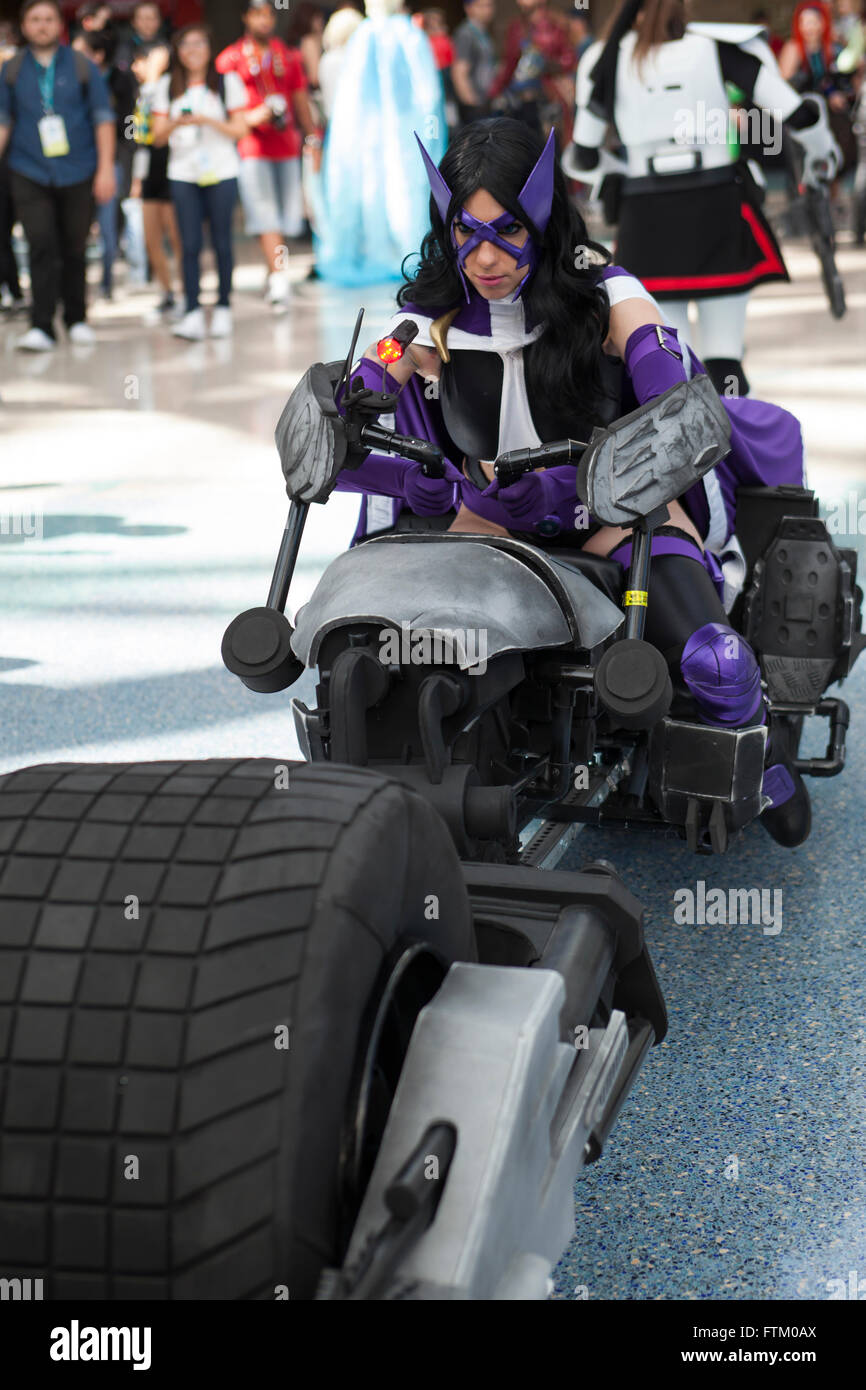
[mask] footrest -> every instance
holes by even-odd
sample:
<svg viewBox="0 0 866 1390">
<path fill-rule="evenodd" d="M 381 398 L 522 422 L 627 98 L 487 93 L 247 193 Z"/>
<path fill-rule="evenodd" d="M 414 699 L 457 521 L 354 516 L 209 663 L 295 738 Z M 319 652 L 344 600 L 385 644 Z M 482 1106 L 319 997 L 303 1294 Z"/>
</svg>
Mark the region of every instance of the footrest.
<svg viewBox="0 0 866 1390">
<path fill-rule="evenodd" d="M 726 851 L 730 834 L 757 817 L 763 808 L 762 789 L 766 736 L 765 726 L 733 730 L 664 719 L 651 731 L 648 792 L 666 822 L 683 827 L 689 847 L 694 851 L 706 847 L 719 854 Z"/>
</svg>

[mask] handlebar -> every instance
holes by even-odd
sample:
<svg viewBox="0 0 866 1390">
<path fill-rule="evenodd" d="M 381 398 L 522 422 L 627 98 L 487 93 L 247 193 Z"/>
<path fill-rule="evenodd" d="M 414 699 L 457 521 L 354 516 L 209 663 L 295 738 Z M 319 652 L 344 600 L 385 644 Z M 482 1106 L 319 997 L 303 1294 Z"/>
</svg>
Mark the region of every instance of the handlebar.
<svg viewBox="0 0 866 1390">
<path fill-rule="evenodd" d="M 428 441 L 386 430 L 377 424 L 370 423 L 364 425 L 360 431 L 360 443 L 366 448 L 376 448 L 422 464 L 422 473 L 429 478 L 444 478 L 445 470 L 442 452 Z"/>
<path fill-rule="evenodd" d="M 587 446 L 585 442 L 566 439 L 532 448 L 513 450 L 500 455 L 494 463 L 494 473 L 501 486 L 508 487 L 515 483 L 528 472 L 556 464 L 577 461 L 581 453 Z"/>
<path fill-rule="evenodd" d="M 381 414 L 390 414 L 396 407 L 398 395 L 376 391 L 364 385 L 362 379 L 358 376 L 342 399 L 343 413 L 343 427 L 348 445 L 348 455 L 343 467 L 358 468 L 369 450 L 374 449 L 397 455 L 421 464 L 423 474 L 430 478 L 444 478 L 445 469 L 442 451 L 428 441 L 417 437 L 403 435 L 383 428 L 375 419 Z"/>
</svg>

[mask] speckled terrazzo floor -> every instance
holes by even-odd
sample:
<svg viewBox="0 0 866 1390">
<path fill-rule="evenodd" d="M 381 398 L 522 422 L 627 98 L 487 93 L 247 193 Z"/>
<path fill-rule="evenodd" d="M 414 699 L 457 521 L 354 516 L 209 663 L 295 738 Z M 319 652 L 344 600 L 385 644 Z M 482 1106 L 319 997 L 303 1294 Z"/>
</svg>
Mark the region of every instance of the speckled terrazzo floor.
<svg viewBox="0 0 866 1390">
<path fill-rule="evenodd" d="M 690 856 L 682 845 L 613 832 L 590 832 L 569 856 L 568 868 L 595 857 L 609 857 L 646 907 L 646 935 L 669 1010 L 669 1035 L 649 1055 L 601 1159 L 576 1184 L 576 1238 L 556 1270 L 555 1298 L 628 1299 L 828 1299 L 855 1269 L 866 1295 L 866 897 L 864 840 L 866 743 L 854 737 L 843 777 L 812 782 L 814 831 L 804 847 L 786 852 L 754 826 L 724 859 Z M 691 926 L 674 923 L 674 890 L 696 887 L 782 889 L 782 930 L 766 936 L 760 925 Z M 866 670 L 861 668 L 839 692 L 855 707 L 864 705 Z"/>
<path fill-rule="evenodd" d="M 287 701 L 255 696 L 235 683 L 218 661 L 221 633 L 235 612 L 263 602 L 287 506 L 271 437 L 286 395 L 310 361 L 344 353 L 359 302 L 366 302 L 370 329 L 386 317 L 390 290 L 344 295 L 299 282 L 291 315 L 277 321 L 264 316 L 254 265 L 239 277 L 234 339 L 188 345 L 140 324 L 146 299 L 127 297 L 94 313 L 95 348 L 63 348 L 49 361 L 13 352 L 15 326 L 1 323 L 3 447 L 0 517 L 42 517 L 38 540 L 1 527 L 0 771 L 40 762 L 298 754 Z M 608 833 L 583 836 L 565 866 L 611 858 L 647 909 L 647 936 L 670 1011 L 669 1037 L 650 1054 L 601 1160 L 576 1185 L 576 1238 L 556 1272 L 555 1298 L 607 1299 L 826 1299 L 831 1280 L 866 1279 L 866 1184 L 864 1131 L 866 1044 L 864 829 L 866 822 L 866 655 L 843 693 L 854 713 L 847 771 L 839 780 L 813 783 L 815 830 L 804 848 L 787 853 L 754 827 L 723 861 L 692 857 L 676 842 Z M 749 307 L 749 368 L 754 394 L 794 409 L 803 423 L 812 480 L 825 502 L 854 490 L 866 510 L 863 414 L 866 259 L 849 245 L 840 255 L 849 290 L 849 316 L 838 326 L 828 316 L 809 249 L 791 248 L 792 285 L 768 286 Z M 702 878 L 708 887 L 783 889 L 783 930 L 769 937 L 758 926 L 690 927 L 673 923 L 673 892 Z M 357 504 L 337 497 L 311 516 L 291 600 L 296 609 L 352 533 Z M 315 683 L 309 673 L 293 693 L 307 700 Z"/>
</svg>

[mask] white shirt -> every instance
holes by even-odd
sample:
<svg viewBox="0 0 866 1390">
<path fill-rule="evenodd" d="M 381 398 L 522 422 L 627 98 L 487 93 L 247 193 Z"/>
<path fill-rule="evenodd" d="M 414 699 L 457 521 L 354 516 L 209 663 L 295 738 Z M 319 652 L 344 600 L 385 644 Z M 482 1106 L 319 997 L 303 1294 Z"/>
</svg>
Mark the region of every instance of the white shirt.
<svg viewBox="0 0 866 1390">
<path fill-rule="evenodd" d="M 325 117 L 329 120 L 332 114 L 336 94 L 338 78 L 345 59 L 345 45 L 323 52 L 319 61 L 318 74 L 321 103 Z"/>
<path fill-rule="evenodd" d="M 504 368 L 499 427 L 498 452 L 527 447 L 538 447 L 541 443 L 533 422 L 523 370 L 523 349 L 543 333 L 543 324 L 529 330 L 525 324 L 523 298 L 489 300 L 491 333 L 479 335 L 451 326 L 447 334 L 448 349 L 470 349 L 496 352 L 502 359 Z M 659 306 L 640 281 L 628 273 L 611 277 L 601 283 L 611 306 L 629 299 L 642 299 L 658 310 Z M 419 331 L 413 342 L 424 347 L 434 347 L 430 329 L 433 319 L 416 311 L 400 310 L 391 317 L 383 336 L 389 336 L 407 317 L 417 324 Z"/>
<path fill-rule="evenodd" d="M 168 180 L 196 183 L 213 183 L 238 177 L 239 163 L 235 141 L 209 126 L 184 126 L 174 129 L 169 138 Z M 229 72 L 224 75 L 225 107 L 217 92 L 212 91 L 204 84 L 189 86 L 181 96 L 169 102 L 169 75 L 163 76 L 156 85 L 153 101 L 153 113 L 177 118 L 185 107 L 197 115 L 205 115 L 214 119 L 225 120 L 228 113 L 247 107 L 247 95 L 243 82 L 235 72 Z"/>
</svg>

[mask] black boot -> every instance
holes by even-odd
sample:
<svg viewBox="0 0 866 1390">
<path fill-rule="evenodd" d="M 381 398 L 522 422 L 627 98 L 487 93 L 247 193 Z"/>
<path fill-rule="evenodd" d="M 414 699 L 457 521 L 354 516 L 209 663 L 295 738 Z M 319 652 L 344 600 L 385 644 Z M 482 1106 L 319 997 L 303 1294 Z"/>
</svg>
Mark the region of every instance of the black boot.
<svg viewBox="0 0 866 1390">
<path fill-rule="evenodd" d="M 780 792 L 784 796 L 785 784 L 789 782 L 793 787 L 793 792 L 764 811 L 759 820 L 773 839 L 785 847 L 792 848 L 804 842 L 811 831 L 811 806 L 809 794 L 803 779 L 795 767 L 788 751 L 786 738 L 780 730 L 774 728 L 769 737 L 767 747 L 765 783 L 767 792 L 772 795 Z"/>
<path fill-rule="evenodd" d="M 716 358 L 712 359 L 708 358 L 703 360 L 706 371 L 719 395 L 742 397 L 749 395 L 750 385 L 742 367 L 742 362 L 738 359 Z M 735 389 L 731 391 L 732 383 Z"/>
</svg>

